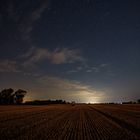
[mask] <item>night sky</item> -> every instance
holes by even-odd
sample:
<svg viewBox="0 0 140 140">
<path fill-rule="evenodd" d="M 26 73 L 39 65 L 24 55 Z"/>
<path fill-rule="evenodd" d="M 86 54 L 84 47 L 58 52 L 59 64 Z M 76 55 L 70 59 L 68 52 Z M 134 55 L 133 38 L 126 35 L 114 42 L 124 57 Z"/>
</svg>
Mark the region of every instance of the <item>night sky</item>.
<svg viewBox="0 0 140 140">
<path fill-rule="evenodd" d="M 63 99 L 67 101 L 71 101 L 91 103 L 100 102 L 118 102 L 134 100 L 134 101 L 140 98 L 140 0 L 25 0 L 21 1 L 17 0 L 0 0 L 0 89 L 9 88 L 19 89 L 20 88 L 28 91 L 28 93 L 25 100 L 44 99 Z"/>
</svg>

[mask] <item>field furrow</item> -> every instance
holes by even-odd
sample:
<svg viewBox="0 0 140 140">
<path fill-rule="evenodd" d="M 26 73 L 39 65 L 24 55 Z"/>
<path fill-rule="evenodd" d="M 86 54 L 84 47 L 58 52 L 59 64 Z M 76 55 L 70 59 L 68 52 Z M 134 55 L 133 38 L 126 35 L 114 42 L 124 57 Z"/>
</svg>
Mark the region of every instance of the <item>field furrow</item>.
<svg viewBox="0 0 140 140">
<path fill-rule="evenodd" d="M 119 106 L 115 106 L 95 105 L 82 105 L 77 105 L 73 106 L 69 105 L 61 105 L 39 106 L 0 106 L 0 139 L 3 140 L 61 140 L 121 140 L 140 140 L 139 135 L 139 131 L 131 126 L 131 121 L 124 121 L 125 115 L 131 117 L 133 121 L 136 120 L 135 117 L 139 115 L 139 111 L 136 107 L 135 111 L 132 106 L 129 110 L 129 106 L 126 106 L 126 111 L 124 107 L 119 110 Z M 124 110 L 123 114 L 117 116 L 116 110 L 120 111 L 119 113 Z M 132 109 L 132 111 L 134 114 L 128 115 Z M 124 119 L 120 119 L 120 116 L 123 118 Z M 139 117 L 137 119 L 139 122 Z"/>
</svg>

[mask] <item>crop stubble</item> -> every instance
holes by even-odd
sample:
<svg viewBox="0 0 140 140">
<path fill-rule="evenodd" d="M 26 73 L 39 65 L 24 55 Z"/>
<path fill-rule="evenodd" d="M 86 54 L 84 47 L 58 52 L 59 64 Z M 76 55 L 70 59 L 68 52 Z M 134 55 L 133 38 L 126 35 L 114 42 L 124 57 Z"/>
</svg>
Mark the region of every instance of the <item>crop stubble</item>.
<svg viewBox="0 0 140 140">
<path fill-rule="evenodd" d="M 73 106 L 69 105 L 57 105 L 35 106 L 0 106 L 0 139 L 5 140 L 37 140 L 41 139 L 52 140 L 120 140 L 118 139 L 125 140 L 140 140 L 139 136 L 140 124 L 140 106 L 138 105 L 86 105 L 77 105 Z"/>
</svg>

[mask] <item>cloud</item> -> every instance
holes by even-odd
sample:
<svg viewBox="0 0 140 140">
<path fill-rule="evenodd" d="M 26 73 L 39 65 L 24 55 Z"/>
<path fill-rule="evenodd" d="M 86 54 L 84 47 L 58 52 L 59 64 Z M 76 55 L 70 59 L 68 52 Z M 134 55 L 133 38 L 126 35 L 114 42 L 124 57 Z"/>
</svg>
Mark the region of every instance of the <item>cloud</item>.
<svg viewBox="0 0 140 140">
<path fill-rule="evenodd" d="M 108 64 L 101 64 L 97 66 L 87 66 L 86 68 L 86 72 L 89 73 L 93 72 L 98 73 L 105 68 L 106 68 L 110 65 Z"/>
<path fill-rule="evenodd" d="M 47 87 L 56 88 L 56 89 L 71 90 L 75 91 L 80 90 L 87 90 L 85 91 L 89 90 L 90 87 L 88 86 L 82 85 L 79 81 L 71 80 L 64 79 L 59 77 L 51 76 L 44 76 L 40 78 L 39 77 L 39 81 L 42 85 L 43 84 Z"/>
<path fill-rule="evenodd" d="M 38 79 L 39 83 L 40 84 L 47 89 L 47 92 L 51 93 L 52 96 L 56 96 L 59 97 L 61 95 L 64 99 L 68 99 L 86 102 L 97 102 L 101 101 L 104 97 L 106 92 L 98 90 L 92 88 L 91 86 L 83 84 L 77 81 L 65 79 L 59 77 L 51 76 L 44 76 Z M 55 95 L 52 94 L 55 93 Z"/>
<path fill-rule="evenodd" d="M 19 71 L 24 73 L 28 75 L 28 73 L 32 73 L 33 70 L 40 70 L 37 68 L 41 68 L 40 65 L 46 63 L 44 62 L 49 62 L 56 65 L 65 64 L 80 62 L 81 64 L 84 60 L 85 59 L 81 56 L 80 51 L 73 49 L 64 48 L 60 49 L 56 49 L 53 51 L 51 51 L 46 48 L 37 48 L 33 47 L 28 50 L 28 51 L 16 58 L 16 62 L 15 59 L 11 59 L 13 60 L 6 59 L 0 60 L 0 72 L 19 72 Z"/>
<path fill-rule="evenodd" d="M 79 71 L 75 70 L 70 70 L 66 72 L 68 74 L 73 73 L 77 73 Z"/>
<path fill-rule="evenodd" d="M 92 71 L 94 70 L 90 69 L 85 72 L 89 73 L 94 72 Z"/>
<path fill-rule="evenodd" d="M 31 0 L 27 1 L 21 1 L 20 3 L 17 1 L 9 1 L 4 3 L 0 5 L 1 10 L 1 14 L 0 16 L 2 19 L 2 23 L 7 23 L 8 25 L 7 21 L 11 23 L 14 33 L 14 34 L 18 34 L 19 37 L 21 37 L 21 39 L 25 41 L 29 41 L 31 38 L 32 32 L 35 27 L 36 22 L 41 18 L 43 14 L 48 8 L 49 4 L 49 0 L 40 0 L 32 2 Z"/>
<path fill-rule="evenodd" d="M 68 70 L 67 73 L 68 74 L 80 72 L 84 72 L 88 73 L 97 72 L 95 73 L 99 72 L 99 68 L 97 67 L 91 67 L 87 65 L 87 64 L 83 66 L 83 63 L 82 65 L 75 68 L 76 69 Z"/>
<path fill-rule="evenodd" d="M 83 66 L 79 66 L 77 67 L 75 68 L 77 69 L 69 70 L 68 69 L 67 74 L 76 73 L 83 70 Z"/>
<path fill-rule="evenodd" d="M 31 49 L 21 56 L 21 58 L 25 59 L 24 64 L 23 62 L 23 66 L 26 66 L 24 67 L 28 66 L 32 66 L 38 63 L 43 61 L 44 60 L 49 59 L 50 55 L 50 53 L 47 49 L 43 48 L 31 48 Z"/>
<path fill-rule="evenodd" d="M 99 73 L 99 68 L 97 67 L 91 67 L 92 70 L 97 73 L 98 71 Z"/>
<path fill-rule="evenodd" d="M 0 72 L 19 72 L 18 68 L 17 63 L 18 62 L 10 60 L 6 59 L 8 60 L 0 60 Z"/>
<path fill-rule="evenodd" d="M 78 50 L 65 48 L 61 49 L 57 48 L 59 49 L 57 49 L 52 53 L 51 58 L 50 58 L 53 63 L 56 64 L 69 63 L 73 63 L 77 61 L 77 62 L 84 61 L 84 59 L 82 56 L 81 58 L 80 51 Z"/>
<path fill-rule="evenodd" d="M 25 60 L 23 64 L 25 66 L 31 66 L 37 64 L 39 62 L 43 62 L 41 61 L 47 60 L 54 64 L 64 64 L 69 63 L 80 62 L 84 61 L 84 58 L 80 55 L 80 51 L 72 49 L 65 48 L 61 48 L 60 50 L 60 48 L 56 49 L 53 51 L 49 51 L 48 49 L 44 48 L 31 48 L 27 53 L 23 54 L 21 58 L 24 58 Z"/>
<path fill-rule="evenodd" d="M 95 66 L 91 66 L 86 63 L 82 63 L 80 67 L 80 65 L 77 67 L 73 69 L 67 71 L 67 74 L 70 74 L 78 72 L 76 73 L 80 72 L 93 73 L 101 73 L 103 71 L 107 72 L 109 76 L 110 75 L 114 75 L 113 74 L 110 69 L 110 64 L 105 63 Z"/>
<path fill-rule="evenodd" d="M 108 66 L 110 65 L 105 63 L 98 66 L 101 67 L 103 68 Z"/>
<path fill-rule="evenodd" d="M 25 38 L 25 40 L 30 38 L 30 34 L 34 28 L 34 23 L 39 20 L 42 16 L 43 12 L 44 13 L 48 6 L 48 0 L 44 0 L 44 2 L 43 0 L 39 6 L 38 4 L 38 7 L 33 10 L 29 13 L 27 17 L 24 18 L 22 23 L 20 25 L 19 30 L 21 31 L 23 38 L 24 40 Z"/>
</svg>

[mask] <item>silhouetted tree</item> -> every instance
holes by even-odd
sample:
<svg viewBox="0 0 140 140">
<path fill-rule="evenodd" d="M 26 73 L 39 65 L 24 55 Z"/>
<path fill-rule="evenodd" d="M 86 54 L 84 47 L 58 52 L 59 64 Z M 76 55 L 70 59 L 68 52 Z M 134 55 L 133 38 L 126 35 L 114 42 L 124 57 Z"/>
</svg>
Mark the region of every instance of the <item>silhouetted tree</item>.
<svg viewBox="0 0 140 140">
<path fill-rule="evenodd" d="M 14 90 L 11 88 L 7 89 L 5 89 L 0 92 L 0 104 L 13 104 L 14 102 L 14 93 L 13 95 Z"/>
<path fill-rule="evenodd" d="M 25 90 L 19 89 L 15 92 L 14 97 L 15 95 L 15 100 L 16 104 L 21 104 L 23 101 L 23 99 L 25 95 L 27 92 Z"/>
<path fill-rule="evenodd" d="M 14 90 L 11 88 L 7 89 L 3 89 L 0 93 L 0 104 L 21 104 L 23 101 L 23 99 L 26 93 L 26 91 L 21 89 L 17 90 L 14 94 Z"/>
</svg>

